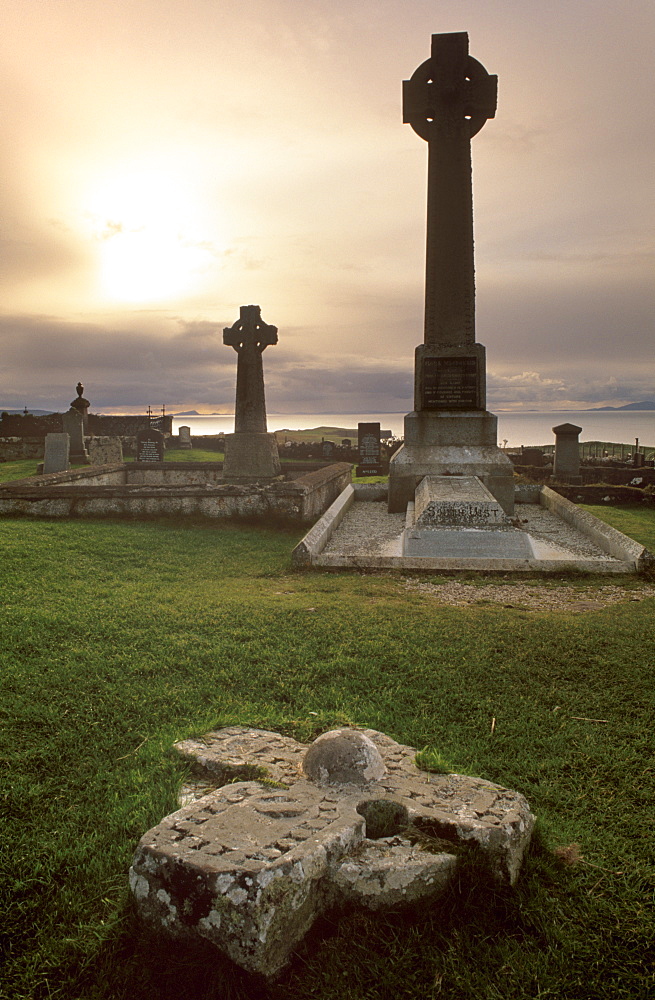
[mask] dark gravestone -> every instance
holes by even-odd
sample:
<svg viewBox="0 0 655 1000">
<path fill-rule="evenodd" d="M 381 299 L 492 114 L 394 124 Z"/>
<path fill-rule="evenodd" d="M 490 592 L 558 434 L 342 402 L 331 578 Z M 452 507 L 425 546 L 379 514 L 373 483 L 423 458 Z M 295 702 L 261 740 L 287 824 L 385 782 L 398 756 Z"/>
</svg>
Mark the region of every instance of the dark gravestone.
<svg viewBox="0 0 655 1000">
<path fill-rule="evenodd" d="M 136 452 L 136 460 L 139 462 L 164 462 L 164 435 L 153 428 L 149 428 L 142 431 L 137 435 Z"/>
<path fill-rule="evenodd" d="M 373 475 L 378 475 L 382 474 L 381 463 L 380 432 L 380 423 L 363 423 L 358 423 L 358 441 L 359 463 L 356 474 L 360 476 Z"/>
<path fill-rule="evenodd" d="M 62 414 L 62 432 L 68 435 L 70 439 L 70 449 L 69 453 L 70 461 L 77 463 L 84 463 L 88 462 L 88 456 L 85 443 L 84 432 L 84 417 L 82 412 L 79 408 L 71 406 L 69 410 Z"/>
<path fill-rule="evenodd" d="M 334 446 L 333 442 L 329 441 L 322 441 L 322 453 L 324 458 L 332 458 L 334 450 Z"/>
<path fill-rule="evenodd" d="M 571 423 L 565 423 L 552 428 L 555 438 L 555 443 L 553 469 L 553 478 L 558 481 L 574 484 L 582 483 L 580 472 L 579 438 L 582 428 Z"/>
</svg>

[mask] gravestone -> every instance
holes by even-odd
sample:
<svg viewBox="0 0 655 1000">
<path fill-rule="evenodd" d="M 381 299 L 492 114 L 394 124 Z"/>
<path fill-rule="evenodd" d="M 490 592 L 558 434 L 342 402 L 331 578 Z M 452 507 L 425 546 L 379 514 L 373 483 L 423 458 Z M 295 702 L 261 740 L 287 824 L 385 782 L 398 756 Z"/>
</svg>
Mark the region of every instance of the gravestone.
<svg viewBox="0 0 655 1000">
<path fill-rule="evenodd" d="M 358 427 L 358 442 L 359 464 L 357 468 L 357 476 L 382 475 L 381 462 L 380 429 L 380 422 L 359 422 Z"/>
<path fill-rule="evenodd" d="M 471 164 L 470 140 L 496 112 L 497 79 L 468 54 L 468 35 L 464 32 L 432 35 L 431 55 L 403 85 L 403 118 L 428 145 L 428 188 L 424 341 L 415 351 L 414 411 L 405 417 L 404 444 L 390 460 L 389 511 L 403 511 L 424 475 L 478 476 L 509 515 L 513 513 L 514 496 L 512 463 L 497 446 L 497 418 L 486 410 L 485 348 L 476 342 Z"/>
<path fill-rule="evenodd" d="M 89 437 L 86 441 L 86 445 L 89 457 L 90 465 L 122 464 L 124 460 L 121 437 L 115 435 L 96 435 Z"/>
<path fill-rule="evenodd" d="M 555 438 L 553 473 L 553 478 L 558 481 L 573 484 L 579 484 L 583 482 L 580 473 L 579 438 L 582 428 L 570 423 L 565 423 L 552 428 Z"/>
<path fill-rule="evenodd" d="M 322 441 L 322 452 L 323 458 L 332 458 L 334 451 L 334 446 L 333 442 L 329 441 Z"/>
<path fill-rule="evenodd" d="M 70 439 L 68 433 L 47 433 L 45 439 L 45 447 L 43 469 L 44 474 L 61 472 L 69 470 Z"/>
<path fill-rule="evenodd" d="M 68 435 L 70 442 L 70 446 L 69 457 L 71 462 L 84 463 L 88 463 L 88 454 L 85 445 L 84 437 L 83 414 L 78 407 L 76 408 L 72 407 L 62 415 L 62 424 L 63 432 Z"/>
<path fill-rule="evenodd" d="M 164 435 L 159 431 L 150 427 L 139 432 L 136 439 L 136 462 L 164 462 Z"/>
<path fill-rule="evenodd" d="M 235 413 L 235 432 L 225 436 L 224 479 L 245 482 L 260 479 L 270 479 L 278 477 L 281 471 L 276 436 L 267 432 L 267 426 L 262 355 L 266 347 L 278 343 L 277 328 L 262 322 L 260 307 L 256 305 L 240 306 L 240 318 L 232 327 L 224 329 L 223 340 L 225 345 L 233 347 L 238 356 Z"/>
<path fill-rule="evenodd" d="M 180 449 L 192 449 L 191 432 L 189 426 L 180 426 L 178 434 L 179 434 L 179 445 Z"/>
</svg>

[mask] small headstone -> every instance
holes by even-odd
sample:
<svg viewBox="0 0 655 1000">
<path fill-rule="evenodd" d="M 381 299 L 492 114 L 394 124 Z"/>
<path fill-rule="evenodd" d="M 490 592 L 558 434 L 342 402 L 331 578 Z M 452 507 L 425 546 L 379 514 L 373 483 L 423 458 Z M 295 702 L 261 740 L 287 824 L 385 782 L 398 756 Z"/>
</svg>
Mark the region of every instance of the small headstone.
<svg viewBox="0 0 655 1000">
<path fill-rule="evenodd" d="M 552 428 L 556 438 L 555 442 L 553 476 L 555 480 L 579 485 L 582 481 L 580 474 L 579 439 L 582 428 L 570 423 L 565 423 Z"/>
<path fill-rule="evenodd" d="M 160 432 L 151 427 L 142 431 L 137 435 L 136 460 L 139 462 L 164 462 L 164 435 Z"/>
<path fill-rule="evenodd" d="M 116 464 L 123 463 L 123 457 L 122 442 L 120 436 L 101 435 L 88 438 L 86 443 L 90 464 L 95 465 Z"/>
<path fill-rule="evenodd" d="M 360 476 L 373 475 L 378 475 L 382 474 L 381 463 L 380 434 L 380 423 L 358 423 L 358 441 L 359 463 L 356 474 Z"/>
<path fill-rule="evenodd" d="M 46 474 L 67 471 L 69 467 L 70 439 L 68 433 L 48 433 L 45 438 L 45 450 L 43 468 L 43 473 Z"/>
<path fill-rule="evenodd" d="M 333 442 L 329 441 L 322 441 L 322 453 L 324 458 L 331 458 L 333 454 L 334 448 Z"/>
<path fill-rule="evenodd" d="M 191 432 L 189 426 L 181 426 L 179 429 L 179 445 L 180 449 L 192 449 Z"/>
</svg>

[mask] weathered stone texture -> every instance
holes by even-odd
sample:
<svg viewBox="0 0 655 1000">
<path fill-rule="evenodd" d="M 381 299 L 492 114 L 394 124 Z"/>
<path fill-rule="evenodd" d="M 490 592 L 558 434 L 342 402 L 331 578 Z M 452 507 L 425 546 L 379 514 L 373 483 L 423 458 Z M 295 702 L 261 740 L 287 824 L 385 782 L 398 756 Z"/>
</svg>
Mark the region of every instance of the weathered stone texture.
<svg viewBox="0 0 655 1000">
<path fill-rule="evenodd" d="M 123 462 L 123 451 L 121 439 L 117 436 L 105 436 L 86 437 L 86 447 L 91 465 L 98 466 L 112 464 L 118 464 Z"/>
<path fill-rule="evenodd" d="M 0 485 L 0 515 L 48 517 L 120 517 L 143 518 L 166 516 L 198 517 L 210 519 L 245 518 L 280 519 L 307 524 L 316 520 L 350 482 L 352 466 L 347 463 L 337 463 L 287 481 L 254 484 L 224 483 L 212 470 L 204 481 L 197 467 L 181 470 L 172 463 L 151 463 L 150 468 L 130 464 L 99 467 L 89 471 L 63 473 L 36 477 Z"/>
<path fill-rule="evenodd" d="M 414 751 L 373 730 L 338 730 L 319 738 L 308 751 L 309 762 L 303 764 L 307 747 L 274 733 L 231 726 L 198 740 L 187 740 L 176 747 L 207 780 L 229 781 L 261 769 L 282 788 L 252 780 L 235 781 L 195 800 L 169 816 L 142 838 L 131 868 L 130 885 L 143 920 L 180 938 L 209 940 L 246 969 L 271 977 L 283 966 L 316 917 L 327 908 L 354 903 L 374 910 L 434 898 L 441 893 L 456 871 L 458 851 L 473 845 L 495 880 L 514 883 L 535 821 L 523 796 L 486 781 L 455 775 L 433 775 L 417 770 Z M 411 824 L 453 845 L 437 855 L 420 851 L 407 835 Z M 320 781 L 308 780 L 307 773 L 316 773 Z"/>
</svg>

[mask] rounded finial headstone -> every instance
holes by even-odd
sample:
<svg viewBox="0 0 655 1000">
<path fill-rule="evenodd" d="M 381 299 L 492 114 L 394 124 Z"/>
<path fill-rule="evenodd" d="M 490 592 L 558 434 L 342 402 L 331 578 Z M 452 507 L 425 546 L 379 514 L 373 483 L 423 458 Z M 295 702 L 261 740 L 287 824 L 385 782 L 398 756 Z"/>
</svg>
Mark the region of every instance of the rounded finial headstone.
<svg viewBox="0 0 655 1000">
<path fill-rule="evenodd" d="M 353 784 L 361 786 L 380 779 L 385 775 L 386 769 L 379 751 L 371 739 L 361 732 L 350 729 L 340 729 L 327 732 L 318 737 L 306 752 L 303 761 L 303 769 L 306 776 L 311 780 L 321 784 L 336 785 Z"/>
</svg>

